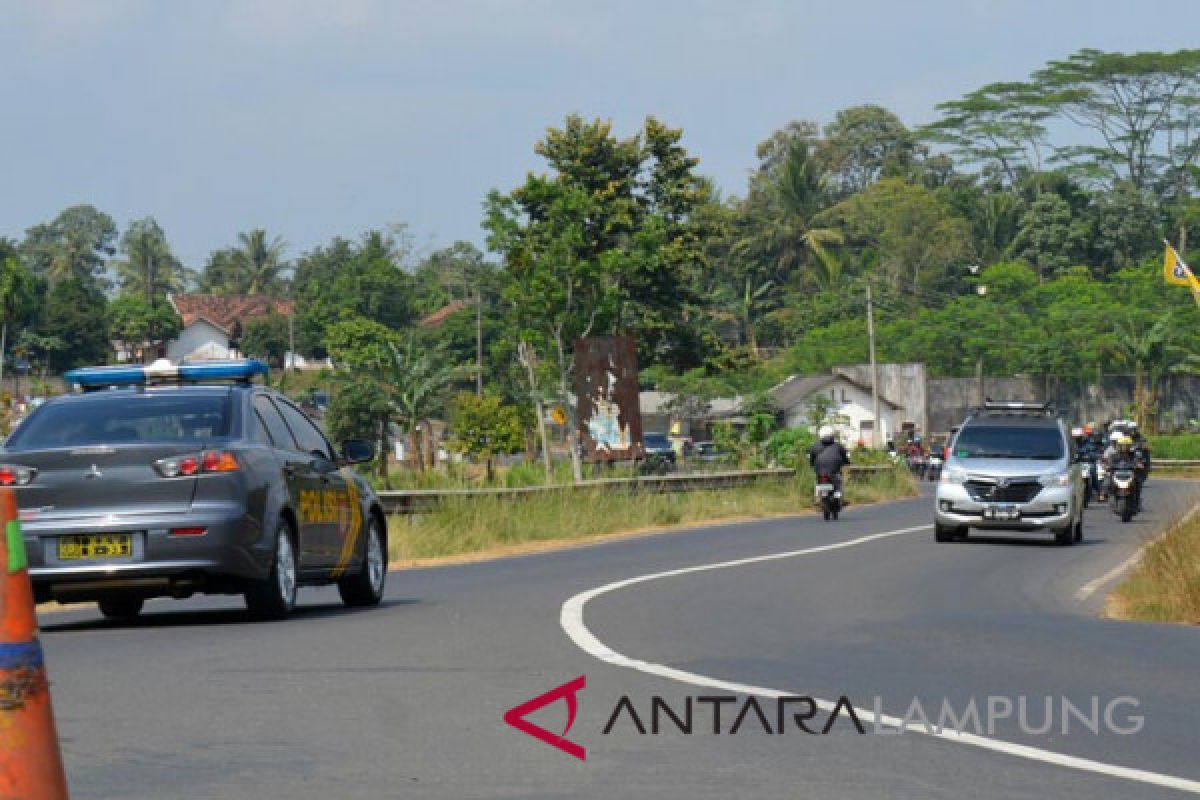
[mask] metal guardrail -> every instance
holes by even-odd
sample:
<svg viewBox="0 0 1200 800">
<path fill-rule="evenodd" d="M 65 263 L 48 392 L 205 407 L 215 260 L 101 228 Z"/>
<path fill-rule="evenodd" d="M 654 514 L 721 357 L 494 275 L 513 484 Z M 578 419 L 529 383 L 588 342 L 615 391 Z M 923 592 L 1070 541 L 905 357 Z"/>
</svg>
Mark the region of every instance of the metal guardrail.
<svg viewBox="0 0 1200 800">
<path fill-rule="evenodd" d="M 1181 468 L 1200 467 L 1200 460 L 1192 459 L 1165 459 L 1153 458 L 1151 463 L 1153 468 Z"/>
<path fill-rule="evenodd" d="M 472 488 L 416 490 L 384 490 L 378 492 L 386 514 L 409 514 L 427 511 L 450 499 L 465 498 L 499 497 L 513 499 L 554 492 L 574 492 L 588 490 L 658 493 L 671 493 L 736 488 L 764 480 L 778 480 L 795 476 L 795 470 L 781 468 L 755 470 L 673 474 L 627 478 L 587 480 L 576 484 L 562 484 L 509 488 Z M 893 469 L 889 465 L 847 466 L 848 477 Z"/>
</svg>

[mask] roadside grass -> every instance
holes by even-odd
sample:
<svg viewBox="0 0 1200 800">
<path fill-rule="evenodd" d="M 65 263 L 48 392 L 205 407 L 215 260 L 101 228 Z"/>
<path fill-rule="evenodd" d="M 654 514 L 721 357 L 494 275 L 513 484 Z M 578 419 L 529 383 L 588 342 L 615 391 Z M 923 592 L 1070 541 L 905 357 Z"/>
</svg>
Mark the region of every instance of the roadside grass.
<svg viewBox="0 0 1200 800">
<path fill-rule="evenodd" d="M 520 498 L 481 497 L 452 499 L 428 514 L 392 517 L 389 526 L 390 559 L 407 562 L 456 556 L 514 552 L 523 548 L 553 546 L 605 535 L 660 529 L 703 522 L 762 517 L 812 510 L 813 477 L 806 471 L 801 476 L 738 488 L 670 494 L 605 491 L 600 489 L 551 491 Z M 906 469 L 900 468 L 847 481 L 847 498 L 851 505 L 917 495 L 916 482 Z"/>
<path fill-rule="evenodd" d="M 1200 434 L 1173 434 L 1171 435 L 1151 435 L 1147 437 L 1153 459 L 1165 459 L 1196 460 L 1200 459 Z"/>
<path fill-rule="evenodd" d="M 1143 621 L 1200 624 L 1200 514 L 1171 523 L 1162 536 L 1144 548 L 1140 562 L 1131 574 L 1109 595 L 1105 610 L 1106 615 L 1113 618 Z"/>
</svg>

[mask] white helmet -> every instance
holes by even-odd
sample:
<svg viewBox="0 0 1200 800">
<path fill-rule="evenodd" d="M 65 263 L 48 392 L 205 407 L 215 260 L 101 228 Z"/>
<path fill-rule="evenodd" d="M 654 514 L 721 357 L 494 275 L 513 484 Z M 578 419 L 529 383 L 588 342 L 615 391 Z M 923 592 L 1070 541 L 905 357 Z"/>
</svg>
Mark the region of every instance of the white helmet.
<svg viewBox="0 0 1200 800">
<path fill-rule="evenodd" d="M 818 437 L 822 440 L 832 440 L 835 434 L 831 425 L 824 425 L 819 428 Z"/>
</svg>

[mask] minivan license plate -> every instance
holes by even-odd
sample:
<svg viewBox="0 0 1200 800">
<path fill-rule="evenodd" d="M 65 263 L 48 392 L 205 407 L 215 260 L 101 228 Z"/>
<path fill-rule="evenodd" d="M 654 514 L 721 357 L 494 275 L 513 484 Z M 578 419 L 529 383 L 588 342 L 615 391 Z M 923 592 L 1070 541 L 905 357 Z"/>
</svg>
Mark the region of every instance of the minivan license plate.
<svg viewBox="0 0 1200 800">
<path fill-rule="evenodd" d="M 1016 520 L 1020 518 L 1020 513 L 1018 508 L 1013 505 L 993 505 L 984 508 L 984 517 L 988 519 L 1007 520 Z"/>
</svg>

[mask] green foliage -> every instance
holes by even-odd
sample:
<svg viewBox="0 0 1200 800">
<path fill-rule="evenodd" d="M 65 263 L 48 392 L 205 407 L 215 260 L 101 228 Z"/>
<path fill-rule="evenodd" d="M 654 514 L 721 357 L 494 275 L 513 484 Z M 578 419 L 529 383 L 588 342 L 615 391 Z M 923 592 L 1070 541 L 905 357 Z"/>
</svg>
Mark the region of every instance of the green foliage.
<svg viewBox="0 0 1200 800">
<path fill-rule="evenodd" d="M 786 428 L 774 432 L 766 442 L 765 451 L 768 462 L 792 469 L 798 469 L 807 464 L 807 452 L 816 439 L 811 432 L 802 428 Z"/>
<path fill-rule="evenodd" d="M 132 351 L 143 359 L 156 356 L 159 348 L 169 340 L 177 336 L 181 327 L 181 320 L 172 307 L 163 298 L 153 305 L 141 292 L 129 291 L 120 294 L 108 304 L 107 311 L 109 334 L 113 340 L 121 342 L 127 350 Z M 141 352 L 144 345 L 150 345 L 148 353 Z"/>
<path fill-rule="evenodd" d="M 110 352 L 108 333 L 107 304 L 104 295 L 97 289 L 76 278 L 57 282 L 50 291 L 34 339 L 29 340 L 35 355 L 43 358 L 50 369 L 59 372 L 78 366 L 107 363 Z"/>
<path fill-rule="evenodd" d="M 397 334 L 391 329 L 377 322 L 361 317 L 350 317 L 332 325 L 326 330 L 325 346 L 335 363 L 344 364 L 352 370 L 369 372 L 377 370 L 391 362 L 392 346 L 397 339 Z"/>
<path fill-rule="evenodd" d="M 141 296 L 148 306 L 166 305 L 166 294 L 181 291 L 187 282 L 183 264 L 172 253 L 164 231 L 153 217 L 132 221 L 120 241 L 120 251 L 125 258 L 115 262 L 118 284 L 123 294 Z"/>
<path fill-rule="evenodd" d="M 283 276 L 286 266 L 283 256 L 287 246 L 281 237 L 268 238 L 268 234 L 261 228 L 238 234 L 238 243 L 232 247 L 216 251 L 211 255 L 200 282 L 201 291 L 219 294 L 280 294 L 284 290 L 285 282 Z"/>
<path fill-rule="evenodd" d="M 262 359 L 275 368 L 283 367 L 285 358 L 289 347 L 289 320 L 287 316 L 272 311 L 265 316 L 254 319 L 246 323 L 240 341 L 240 349 L 245 355 Z"/>
<path fill-rule="evenodd" d="M 104 260 L 115 252 L 114 243 L 117 237 L 117 228 L 112 218 L 89 205 L 80 205 L 68 208 L 61 212 L 49 223 L 36 225 L 28 230 L 20 248 L 23 261 L 36 275 L 53 285 L 66 281 L 77 281 L 90 291 L 106 288 L 107 281 L 103 276 Z"/>
<path fill-rule="evenodd" d="M 1147 437 L 1153 458 L 1160 459 L 1200 460 L 1200 435 L 1193 433 L 1185 434 L 1163 435 L 1151 435 Z"/>
<path fill-rule="evenodd" d="M 524 430 L 518 409 L 505 403 L 497 396 L 489 394 L 477 395 L 463 392 L 455 400 L 451 415 L 452 437 L 450 441 L 450 447 L 475 459 L 481 458 L 489 460 L 496 455 L 519 452 L 524 446 Z"/>
</svg>

